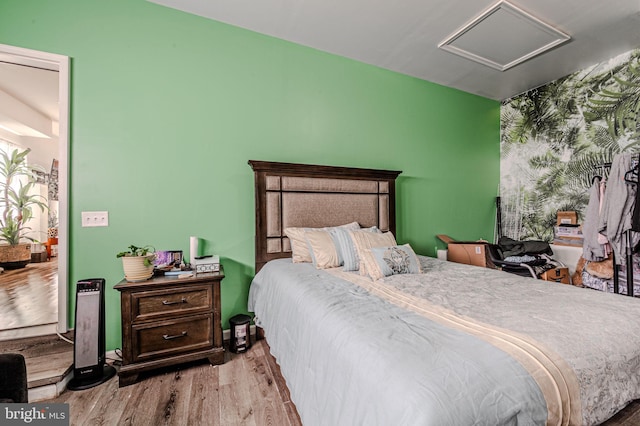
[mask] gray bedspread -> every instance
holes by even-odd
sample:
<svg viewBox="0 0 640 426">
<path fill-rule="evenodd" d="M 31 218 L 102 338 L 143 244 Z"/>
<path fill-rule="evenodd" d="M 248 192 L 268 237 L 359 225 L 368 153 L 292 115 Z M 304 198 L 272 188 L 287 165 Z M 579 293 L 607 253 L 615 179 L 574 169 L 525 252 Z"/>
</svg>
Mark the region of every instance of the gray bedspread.
<svg viewBox="0 0 640 426">
<path fill-rule="evenodd" d="M 592 425 L 604 421 L 633 399 L 639 398 L 640 336 L 633 331 L 635 319 L 640 318 L 640 300 L 521 277 L 486 269 L 421 257 L 424 274 L 388 276 L 371 287 L 354 273 L 317 271 L 311 264 L 292 264 L 289 259 L 270 262 L 256 276 L 250 289 L 249 310 L 255 313 L 281 369 L 304 425 L 517 425 L 563 423 Z M 510 330 L 560 357 L 572 370 L 567 376 L 579 386 L 579 403 L 563 410 L 581 409 L 571 420 L 566 413 L 548 414 L 564 408 L 553 406 L 537 381 L 516 357 L 463 327 L 451 327 L 420 310 L 425 306 L 445 315 L 476 323 L 487 329 Z M 400 298 L 385 300 L 379 293 L 397 291 Z M 408 308 L 397 301 L 418 300 L 422 303 L 406 303 Z"/>
</svg>

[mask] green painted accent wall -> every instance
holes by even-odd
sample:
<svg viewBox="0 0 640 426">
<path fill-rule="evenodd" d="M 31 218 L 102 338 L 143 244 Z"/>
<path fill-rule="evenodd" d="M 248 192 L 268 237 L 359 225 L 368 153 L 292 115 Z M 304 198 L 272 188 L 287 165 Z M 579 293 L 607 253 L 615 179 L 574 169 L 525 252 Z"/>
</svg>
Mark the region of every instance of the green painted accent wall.
<svg viewBox="0 0 640 426">
<path fill-rule="evenodd" d="M 72 58 L 70 145 L 70 294 L 74 296 L 76 280 L 95 276 L 107 278 L 107 348 L 120 347 L 120 319 L 119 294 L 111 288 L 122 278 L 121 262 L 114 255 L 131 244 L 188 250 L 190 234 L 206 239 L 209 252 L 219 254 L 227 275 L 222 285 L 223 327 L 228 328 L 228 317 L 246 311 L 247 292 L 253 275 L 254 251 L 253 176 L 248 159 L 402 170 L 397 189 L 398 242 L 409 242 L 419 254 L 434 255 L 435 235 L 444 232 L 458 239 L 492 238 L 499 173 L 499 102 L 494 101 L 140 0 L 3 0 L 0 4 L 0 43 L 65 55 Z M 81 228 L 80 211 L 109 210 L 109 228 Z"/>
</svg>

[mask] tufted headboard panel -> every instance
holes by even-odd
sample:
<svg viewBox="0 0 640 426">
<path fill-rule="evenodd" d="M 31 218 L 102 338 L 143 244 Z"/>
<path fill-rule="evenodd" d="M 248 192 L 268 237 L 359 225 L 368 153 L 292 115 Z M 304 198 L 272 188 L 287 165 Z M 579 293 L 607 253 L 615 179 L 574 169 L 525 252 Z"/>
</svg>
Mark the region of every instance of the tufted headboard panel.
<svg viewBox="0 0 640 426">
<path fill-rule="evenodd" d="M 255 261 L 256 273 L 269 260 L 291 256 L 290 242 L 284 233 L 286 227 L 314 227 L 336 226 L 356 221 L 363 227 L 377 226 L 383 231 L 392 231 L 395 235 L 395 179 L 402 172 L 394 171 L 271 162 L 250 160 L 249 163 L 254 171 L 255 181 Z"/>
</svg>

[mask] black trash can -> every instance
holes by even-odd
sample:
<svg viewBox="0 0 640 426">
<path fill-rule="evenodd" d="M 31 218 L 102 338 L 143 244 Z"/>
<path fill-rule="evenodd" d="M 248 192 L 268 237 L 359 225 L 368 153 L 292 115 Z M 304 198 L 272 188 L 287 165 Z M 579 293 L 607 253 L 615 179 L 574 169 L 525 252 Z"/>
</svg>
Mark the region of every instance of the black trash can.
<svg viewBox="0 0 640 426">
<path fill-rule="evenodd" d="M 238 353 L 247 351 L 251 347 L 250 334 L 250 316 L 243 314 L 239 314 L 229 318 L 230 328 L 230 341 L 229 348 L 231 352 Z"/>
</svg>

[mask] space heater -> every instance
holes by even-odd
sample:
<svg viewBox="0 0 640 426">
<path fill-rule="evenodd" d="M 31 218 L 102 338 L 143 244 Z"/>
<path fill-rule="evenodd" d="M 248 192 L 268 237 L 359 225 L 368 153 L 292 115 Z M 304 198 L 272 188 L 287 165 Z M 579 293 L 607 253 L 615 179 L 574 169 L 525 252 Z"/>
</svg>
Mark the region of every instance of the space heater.
<svg viewBox="0 0 640 426">
<path fill-rule="evenodd" d="M 106 364 L 105 343 L 105 304 L 104 293 L 105 281 L 102 277 L 77 281 L 76 289 L 75 329 L 73 378 L 66 387 L 71 390 L 81 390 L 90 388 L 105 382 L 115 375 L 116 371 L 113 367 Z"/>
</svg>

